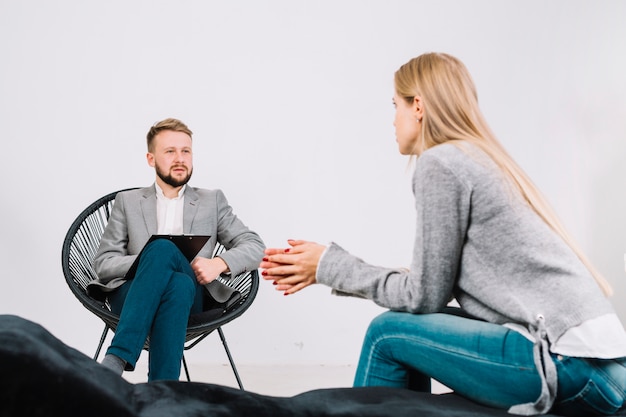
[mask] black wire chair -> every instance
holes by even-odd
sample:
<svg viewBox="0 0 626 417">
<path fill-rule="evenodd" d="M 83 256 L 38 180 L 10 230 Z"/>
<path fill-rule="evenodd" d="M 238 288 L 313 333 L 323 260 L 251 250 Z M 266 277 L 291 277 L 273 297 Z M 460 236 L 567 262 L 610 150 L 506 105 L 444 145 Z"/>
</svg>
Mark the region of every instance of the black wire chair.
<svg viewBox="0 0 626 417">
<path fill-rule="evenodd" d="M 117 193 L 125 190 L 121 190 L 106 195 L 100 198 L 87 207 L 75 220 L 70 227 L 63 242 L 62 253 L 62 267 L 66 282 L 73 293 L 83 305 L 87 309 L 101 319 L 105 324 L 94 358 L 97 360 L 109 330 L 115 331 L 119 320 L 119 316 L 111 312 L 109 303 L 105 301 L 99 301 L 89 296 L 86 291 L 87 284 L 96 277 L 92 264 L 102 235 L 107 224 Z M 241 293 L 241 298 L 235 306 L 231 308 L 218 318 L 207 322 L 189 325 L 186 334 L 185 351 L 191 349 L 215 330 L 217 330 L 240 389 L 244 389 L 236 367 L 227 344 L 222 328 L 226 324 L 243 314 L 253 302 L 258 290 L 259 284 L 258 270 L 252 270 L 229 279 L 217 278 L 222 282 Z M 189 371 L 183 354 L 183 364 L 187 380 L 190 381 Z M 213 256 L 221 253 L 225 248 L 221 245 L 217 245 Z M 149 351 L 149 339 L 143 347 Z"/>
</svg>

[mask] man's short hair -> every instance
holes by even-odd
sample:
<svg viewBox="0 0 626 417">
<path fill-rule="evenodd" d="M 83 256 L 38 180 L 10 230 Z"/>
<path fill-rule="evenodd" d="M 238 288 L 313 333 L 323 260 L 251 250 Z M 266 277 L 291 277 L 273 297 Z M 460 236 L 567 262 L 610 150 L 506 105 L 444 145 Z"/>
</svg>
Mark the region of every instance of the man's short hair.
<svg viewBox="0 0 626 417">
<path fill-rule="evenodd" d="M 181 121 L 177 119 L 172 118 L 168 118 L 154 124 L 150 129 L 147 135 L 147 143 L 148 151 L 151 152 L 153 151 L 153 140 L 156 135 L 162 131 L 167 130 L 175 131 L 179 132 L 183 132 L 187 134 L 191 137 L 193 132 Z"/>
</svg>

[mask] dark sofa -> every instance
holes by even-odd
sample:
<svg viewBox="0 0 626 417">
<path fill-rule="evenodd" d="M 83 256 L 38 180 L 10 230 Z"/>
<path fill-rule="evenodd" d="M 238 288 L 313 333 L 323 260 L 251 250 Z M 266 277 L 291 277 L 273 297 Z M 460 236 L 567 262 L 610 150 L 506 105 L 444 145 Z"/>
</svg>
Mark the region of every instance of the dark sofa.
<svg viewBox="0 0 626 417">
<path fill-rule="evenodd" d="M 483 407 L 454 394 L 433 395 L 400 389 L 378 388 L 350 388 L 314 390 L 291 397 L 272 397 L 212 384 L 179 382 L 175 381 L 133 384 L 109 371 L 87 356 L 64 344 L 38 324 L 13 315 L 0 315 L 0 416 L 83 416 L 98 417 L 151 416 L 185 417 L 240 416 L 271 417 L 292 416 L 385 416 L 402 417 L 439 416 L 444 417 L 511 416 L 504 411 Z"/>
</svg>

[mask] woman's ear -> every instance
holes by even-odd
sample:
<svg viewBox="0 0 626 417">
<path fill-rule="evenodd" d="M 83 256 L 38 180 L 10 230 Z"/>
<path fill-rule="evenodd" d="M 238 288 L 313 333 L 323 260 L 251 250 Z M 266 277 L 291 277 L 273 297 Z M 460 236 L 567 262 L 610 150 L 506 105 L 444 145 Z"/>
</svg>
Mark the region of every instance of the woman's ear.
<svg viewBox="0 0 626 417">
<path fill-rule="evenodd" d="M 423 102 L 420 96 L 415 96 L 413 100 L 412 107 L 413 112 L 416 119 L 422 121 L 424 109 Z"/>
</svg>

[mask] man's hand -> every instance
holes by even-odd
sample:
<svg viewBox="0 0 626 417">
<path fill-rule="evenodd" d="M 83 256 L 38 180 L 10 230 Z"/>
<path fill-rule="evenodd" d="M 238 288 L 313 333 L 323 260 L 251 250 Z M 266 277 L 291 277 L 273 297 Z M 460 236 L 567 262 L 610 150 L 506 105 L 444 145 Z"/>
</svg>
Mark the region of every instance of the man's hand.
<svg viewBox="0 0 626 417">
<path fill-rule="evenodd" d="M 192 261 L 191 266 L 196 276 L 197 281 L 201 286 L 209 283 L 216 279 L 221 274 L 229 271 L 229 267 L 220 257 L 210 258 L 197 257 Z"/>
</svg>

